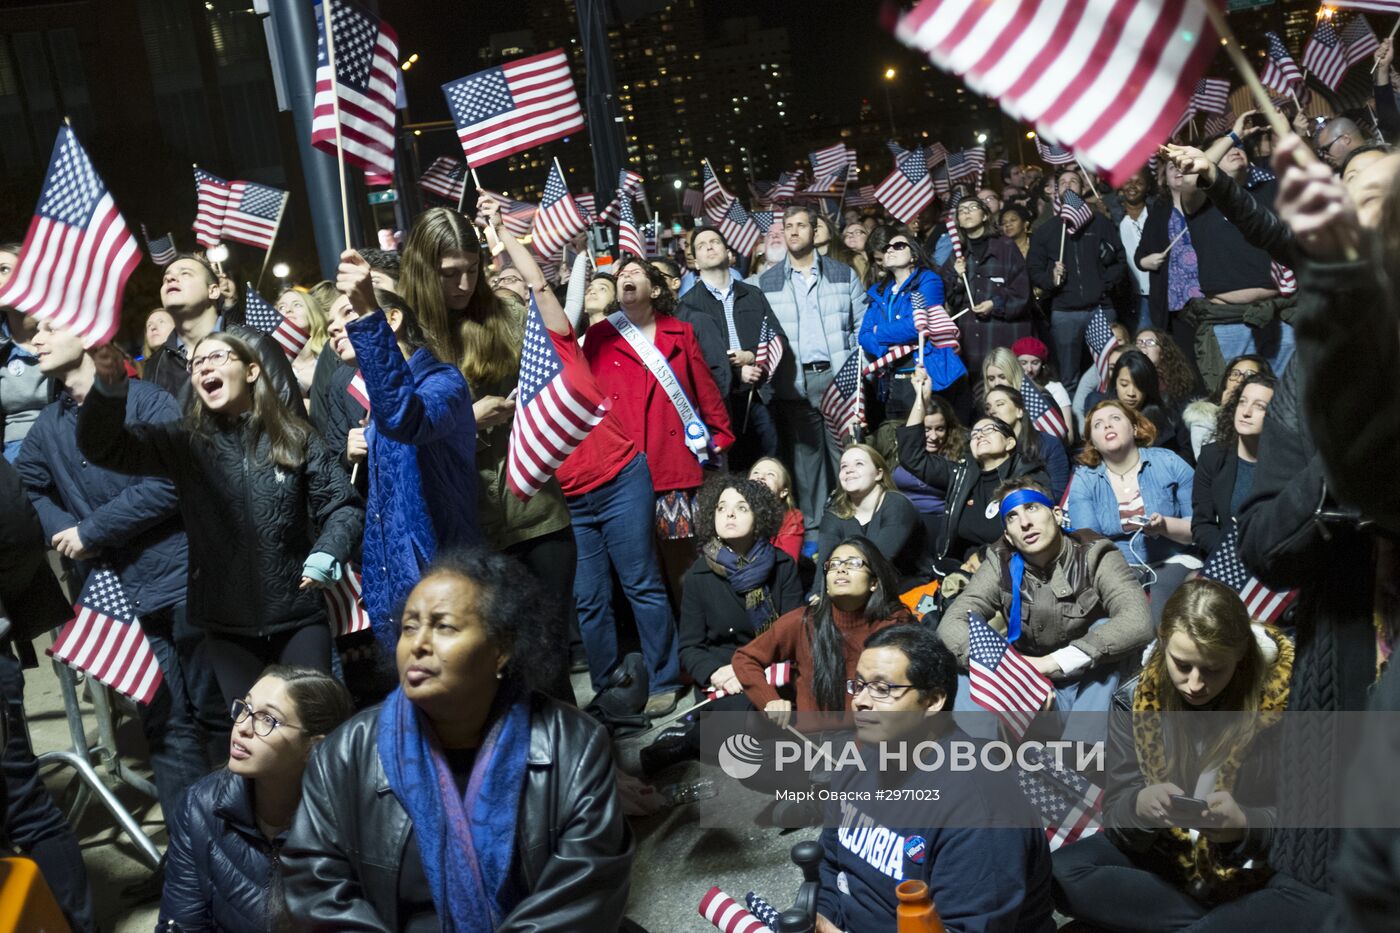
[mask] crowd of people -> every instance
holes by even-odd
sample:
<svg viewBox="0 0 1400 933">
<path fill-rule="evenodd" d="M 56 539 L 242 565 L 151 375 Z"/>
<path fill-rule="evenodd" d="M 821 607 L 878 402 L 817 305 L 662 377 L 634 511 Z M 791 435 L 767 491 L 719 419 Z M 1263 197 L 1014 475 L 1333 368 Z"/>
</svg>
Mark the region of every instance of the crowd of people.
<svg viewBox="0 0 1400 933">
<path fill-rule="evenodd" d="M 1399 509 L 1374 472 L 1400 452 L 1400 327 L 1390 286 L 1400 274 L 1400 155 L 1343 117 L 1278 138 L 1251 111 L 1220 136 L 1176 146 L 1114 190 L 1076 166 L 1012 165 L 962 187 L 905 225 L 874 209 L 788 204 L 752 255 L 737 255 L 716 227 L 696 224 L 667 256 L 593 255 L 580 237 L 555 284 L 502 220 L 500 202 L 481 191 L 477 221 L 442 206 L 419 215 L 399 251 L 347 249 L 334 280 L 286 289 L 275 307 L 311 336 L 295 356 L 247 324 L 233 279 L 200 253 L 171 260 L 132 354 L 6 310 L 0 347 L 5 462 L 0 467 L 0 603 L 10 624 L 0 657 L 9 731 L 4 758 L 7 838 L 37 861 L 74 929 L 95 929 L 91 893 L 74 833 L 43 788 L 24 727 L 22 668 L 34 664 L 33 638 L 66 621 L 88 575 L 111 570 L 159 663 L 164 683 L 139 712 L 169 838 L 159 884 L 162 929 L 617 929 L 624 926 L 634 849 L 631 788 L 701 754 L 699 714 L 675 720 L 642 749 L 640 775 L 620 771 L 613 741 L 668 722 L 692 696 L 781 728 L 797 713 L 969 712 L 970 617 L 984 620 L 1052 684 L 1055 711 L 1352 711 L 1398 702 L 1388 655 L 1396 633 Z M 1321 742 L 1308 767 L 1271 770 L 1284 729 L 1243 731 L 1177 761 L 1172 736 L 1116 727 L 1105 736 L 1126 764 L 1103 804 L 1110 828 L 1051 852 L 1039 829 L 897 828 L 905 860 L 873 859 L 859 812 L 825 830 L 817 931 L 890 928 L 898 878 L 927 879 L 948 930 L 1053 930 L 1055 909 L 1093 931 L 1385 927 L 1400 863 L 1384 832 L 1278 828 L 1273 809 L 1308 793 L 1313 775 L 1345 772 L 1351 751 Z M 507 473 L 526 325 L 535 313 L 561 363 L 592 375 L 609 411 L 534 496 L 515 495 Z M 1285 613 L 1252 619 L 1238 591 L 1201 572 L 1227 549 L 1272 589 L 1297 592 Z M 875 362 L 904 347 L 862 382 L 864 426 L 843 439 L 824 403 L 849 357 Z M 341 635 L 329 622 L 325 591 L 354 574 L 369 630 Z M 1071 227 L 1058 208 L 1069 191 L 1089 204 L 1091 220 Z M 929 334 L 924 309 L 944 308 L 957 333 Z M 1184 822 L 1173 797 L 1204 800 L 1203 824 Z M 954 798 L 988 801 L 1013 788 L 966 786 Z M 23 252 L 0 244 L 0 283 Z M 937 741 L 967 737 L 950 719 Z"/>
</svg>

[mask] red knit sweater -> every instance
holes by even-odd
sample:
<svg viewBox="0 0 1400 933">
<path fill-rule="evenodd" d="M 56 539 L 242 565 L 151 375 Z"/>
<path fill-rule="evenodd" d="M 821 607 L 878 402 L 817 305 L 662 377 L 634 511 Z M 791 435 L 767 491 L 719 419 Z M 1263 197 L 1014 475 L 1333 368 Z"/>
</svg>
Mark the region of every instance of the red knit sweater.
<svg viewBox="0 0 1400 933">
<path fill-rule="evenodd" d="M 812 645 L 807 633 L 805 616 L 808 609 L 805 605 L 782 615 L 763 633 L 735 651 L 731 664 L 750 702 L 761 711 L 769 701 L 780 699 L 777 689 L 766 682 L 764 672 L 768 665 L 784 660 L 793 662 L 792 686 L 795 692 L 795 711 L 814 712 L 820 710 L 811 686 L 813 666 Z M 873 622 L 866 622 L 863 612 L 848 613 L 832 607 L 833 620 L 843 636 L 845 664 L 844 680 L 853 678 L 865 640 L 875 632 L 892 625 L 915 622 L 915 617 L 902 605 L 891 617 Z M 850 697 L 845 695 L 845 709 L 850 709 Z"/>
</svg>

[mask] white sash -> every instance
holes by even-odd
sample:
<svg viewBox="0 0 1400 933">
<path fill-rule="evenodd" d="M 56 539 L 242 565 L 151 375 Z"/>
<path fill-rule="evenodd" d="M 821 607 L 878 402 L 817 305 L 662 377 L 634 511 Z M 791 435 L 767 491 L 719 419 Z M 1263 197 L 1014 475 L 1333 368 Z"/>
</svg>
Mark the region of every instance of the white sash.
<svg viewBox="0 0 1400 933">
<path fill-rule="evenodd" d="M 658 382 L 674 407 L 684 426 L 686 446 L 702 466 L 708 463 L 711 438 L 707 427 L 699 417 L 668 363 L 658 349 L 626 315 L 623 311 L 619 310 L 608 316 L 609 321 L 629 344 Z"/>
</svg>

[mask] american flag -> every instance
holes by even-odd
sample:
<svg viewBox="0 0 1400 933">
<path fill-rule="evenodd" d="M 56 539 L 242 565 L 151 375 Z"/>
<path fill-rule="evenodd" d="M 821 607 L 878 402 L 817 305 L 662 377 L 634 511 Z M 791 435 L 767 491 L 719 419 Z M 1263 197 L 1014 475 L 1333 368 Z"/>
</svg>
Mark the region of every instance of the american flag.
<svg viewBox="0 0 1400 933">
<path fill-rule="evenodd" d="M 1033 426 L 1038 430 L 1048 433 L 1063 441 L 1067 441 L 1069 437 L 1069 427 L 1059 406 L 1047 392 L 1032 380 L 1023 379 L 1021 389 L 1027 417 L 1031 418 Z"/>
<path fill-rule="evenodd" d="M 955 181 L 976 177 L 982 172 L 985 165 L 985 147 L 978 146 L 950 154 L 946 161 L 946 166 L 950 180 Z"/>
<path fill-rule="evenodd" d="M 60 127 L 36 209 L 25 237 L 18 265 L 0 293 L 0 304 L 56 326 L 72 330 L 89 347 L 109 341 L 118 329 L 124 285 L 140 260 L 140 247 L 70 126 Z"/>
<path fill-rule="evenodd" d="M 836 172 L 824 173 L 815 173 L 810 183 L 801 191 L 796 196 L 808 198 L 837 198 L 841 196 L 847 184 L 845 170 Z"/>
<path fill-rule="evenodd" d="M 1065 224 L 1070 235 L 1075 235 L 1093 220 L 1093 212 L 1081 196 L 1072 190 L 1066 190 L 1056 207 L 1056 214 Z"/>
<path fill-rule="evenodd" d="M 939 167 L 936 171 L 932 173 L 932 181 L 936 193 L 939 198 L 947 198 L 951 192 L 951 183 L 948 176 L 946 165 Z"/>
<path fill-rule="evenodd" d="M 647 258 L 660 257 L 660 239 L 659 222 L 654 218 L 640 226 L 643 239 L 643 247 Z"/>
<path fill-rule="evenodd" d="M 802 179 L 802 172 L 798 171 L 781 172 L 767 199 L 774 203 L 779 203 L 790 199 L 795 194 Z"/>
<path fill-rule="evenodd" d="M 771 193 L 776 185 L 776 181 L 759 180 L 755 180 L 748 183 L 749 190 L 755 204 L 755 206 L 760 203 L 767 204 L 770 200 Z"/>
<path fill-rule="evenodd" d="M 819 175 L 838 174 L 844 178 L 848 165 L 852 160 L 852 153 L 844 143 L 838 143 L 831 146 L 810 153 L 809 156 L 814 176 Z"/>
<path fill-rule="evenodd" d="M 281 347 L 290 359 L 294 359 L 306 345 L 310 336 L 308 331 L 299 326 L 289 317 L 283 315 L 254 289 L 251 283 L 245 283 L 245 320 L 248 325 L 269 336 Z"/>
<path fill-rule="evenodd" d="M 520 500 L 528 501 L 545 485 L 558 467 L 604 417 L 610 405 L 575 349 L 565 361 L 545 326 L 535 299 L 532 293 L 523 339 L 517 407 L 511 430 L 506 467 L 508 487 Z"/>
<path fill-rule="evenodd" d="M 1054 691 L 1053 684 L 1008 643 L 1005 637 L 990 627 L 986 620 L 974 613 L 969 613 L 969 680 L 970 698 L 981 707 L 997 715 L 1015 740 L 1019 740 Z"/>
<path fill-rule="evenodd" d="M 1194 108 L 1188 107 L 1174 126 L 1170 134 L 1170 138 L 1178 138 L 1181 131 L 1191 125 L 1194 120 L 1195 112 Z"/>
<path fill-rule="evenodd" d="M 785 686 L 791 682 L 792 676 L 792 661 L 780 661 L 769 665 L 764 672 L 766 682 L 775 687 Z M 716 699 L 728 695 L 728 692 L 720 689 L 706 689 L 706 700 Z"/>
<path fill-rule="evenodd" d="M 645 181 L 644 177 L 638 173 L 626 168 L 619 169 L 618 188 L 635 199 L 645 199 L 644 185 Z"/>
<path fill-rule="evenodd" d="M 704 195 L 699 190 L 688 188 L 683 192 L 682 199 L 682 203 L 685 210 L 693 217 L 698 218 L 704 216 Z"/>
<path fill-rule="evenodd" d="M 844 444 L 864 423 L 864 406 L 862 382 L 861 350 L 857 349 L 850 353 L 823 394 L 820 408 L 829 433 L 838 444 Z"/>
<path fill-rule="evenodd" d="M 1224 113 L 1228 106 L 1228 99 L 1230 87 L 1228 80 L 1207 77 L 1199 80 L 1191 97 L 1189 106 L 1197 112 L 1218 114 Z"/>
<path fill-rule="evenodd" d="M 150 704 L 164 680 L 156 657 L 123 590 L 116 574 L 108 567 L 99 567 L 90 573 L 74 608 L 75 617 L 65 624 L 46 653 L 55 659 L 88 675 L 118 692 L 143 704 Z"/>
<path fill-rule="evenodd" d="M 744 256 L 748 255 L 763 236 L 757 225 L 738 199 L 733 199 L 718 225 L 719 232 L 737 255 Z"/>
<path fill-rule="evenodd" d="M 945 307 L 941 303 L 928 308 L 926 297 L 916 289 L 911 295 L 911 304 L 916 331 L 928 338 L 936 347 L 950 347 L 957 351 L 960 345 L 960 332 L 956 324 L 948 315 Z"/>
<path fill-rule="evenodd" d="M 153 263 L 159 266 L 166 266 L 176 258 L 178 252 L 173 242 L 173 235 L 169 233 L 152 241 L 144 223 L 141 227 L 143 238 L 146 242 L 148 252 Z"/>
<path fill-rule="evenodd" d="M 1085 331 L 1086 341 L 1094 360 L 1094 366 L 1099 376 L 1099 391 L 1106 391 L 1109 369 L 1109 359 L 1113 350 L 1119 345 L 1119 340 L 1112 330 L 1105 309 L 1099 306 L 1091 317 Z"/>
<path fill-rule="evenodd" d="M 288 192 L 254 182 L 244 181 L 233 181 L 230 186 L 230 195 L 221 230 L 224 238 L 266 250 L 270 249 L 277 232 L 288 197 Z"/>
<path fill-rule="evenodd" d="M 479 166 L 583 129 L 584 121 L 565 52 L 555 49 L 472 74 L 443 85 L 449 106 L 468 165 Z"/>
<path fill-rule="evenodd" d="M 1075 3 L 1052 0 L 975 4 L 922 0 L 899 24 L 895 33 L 902 41 L 925 52 L 937 66 L 960 76 L 972 91 L 997 100 L 1010 116 L 1035 125 L 1038 131 L 1072 148 L 1087 164 L 1105 170 L 1114 186 L 1138 171 L 1171 128 L 1219 44 L 1200 0 L 1085 0 Z"/>
<path fill-rule="evenodd" d="M 487 191 L 484 192 L 500 203 L 502 220 L 507 231 L 517 238 L 522 238 L 530 232 L 538 207 L 532 203 L 516 200 L 497 192 Z"/>
<path fill-rule="evenodd" d="M 596 209 L 595 196 L 591 191 L 574 197 L 575 202 L 587 222 L 592 223 L 596 215 Z"/>
<path fill-rule="evenodd" d="M 847 191 L 845 205 L 854 208 L 872 206 L 878 203 L 875 185 L 866 185 Z"/>
<path fill-rule="evenodd" d="M 1075 156 L 1071 151 L 1057 144 L 1047 142 L 1037 137 L 1036 142 L 1036 147 L 1041 160 L 1047 164 L 1057 166 L 1075 163 Z"/>
<path fill-rule="evenodd" d="M 784 354 L 784 350 L 782 340 L 773 329 L 769 320 L 765 317 L 761 326 L 758 345 L 755 351 L 755 366 L 762 370 L 767 378 L 771 378 L 777 370 Z"/>
<path fill-rule="evenodd" d="M 1318 24 L 1314 32 L 1305 45 L 1302 64 L 1316 78 L 1334 92 L 1346 73 L 1348 66 L 1344 44 L 1333 25 L 1325 21 Z"/>
<path fill-rule="evenodd" d="M 362 592 L 361 575 L 347 566 L 342 577 L 323 590 L 331 629 L 336 637 L 369 630 L 372 625 L 362 603 Z"/>
<path fill-rule="evenodd" d="M 312 142 L 319 149 L 334 154 L 338 138 L 347 163 L 376 174 L 393 174 L 399 67 L 398 37 L 391 26 L 370 12 L 348 0 L 331 0 L 335 71 L 332 77 L 326 46 L 322 2 L 316 5 L 318 48 Z M 337 110 L 340 123 L 338 135 L 336 129 Z"/>
<path fill-rule="evenodd" d="M 851 156 L 851 161 L 848 165 L 846 176 L 846 181 L 848 185 L 858 182 L 860 167 L 855 161 L 856 157 L 853 150 Z"/>
<path fill-rule="evenodd" d="M 1039 749 L 1027 748 L 1027 764 L 1039 763 L 1041 770 L 1029 771 L 1018 766 L 1019 785 L 1029 802 L 1036 807 L 1044 822 L 1049 849 L 1053 852 L 1064 846 L 1097 833 L 1102 829 L 1101 819 L 1103 794 L 1100 788 L 1078 773 L 1057 765 L 1054 756 L 1043 755 Z"/>
<path fill-rule="evenodd" d="M 917 351 L 917 344 L 906 344 L 891 347 L 883 354 L 862 367 L 861 373 L 864 378 L 871 378 L 878 375 L 892 364 L 909 356 Z M 864 410 L 862 401 L 861 418 L 861 423 L 864 424 Z"/>
<path fill-rule="evenodd" d="M 425 190 L 455 204 L 461 200 L 464 191 L 467 167 L 464 162 L 447 156 L 443 156 L 436 159 L 430 167 L 419 179 L 419 185 Z"/>
<path fill-rule="evenodd" d="M 1228 111 L 1222 114 L 1213 114 L 1204 119 L 1203 132 L 1206 137 L 1213 137 L 1224 133 L 1230 129 L 1234 121 L 1233 113 Z"/>
<path fill-rule="evenodd" d="M 1248 170 L 1245 185 L 1247 189 L 1251 190 L 1263 184 L 1277 180 L 1276 176 L 1269 170 L 1261 166 L 1250 164 Z"/>
<path fill-rule="evenodd" d="M 371 404 L 364 379 L 361 371 L 357 369 L 346 390 L 349 395 L 368 412 L 371 410 Z"/>
<path fill-rule="evenodd" d="M 1297 290 L 1297 282 L 1293 271 L 1288 267 L 1276 261 L 1271 261 L 1271 278 L 1280 295 L 1286 296 L 1295 294 Z"/>
<path fill-rule="evenodd" d="M 209 247 L 220 242 L 223 220 L 231 196 L 230 183 L 196 166 L 193 170 L 196 187 L 196 215 L 192 227 L 199 245 Z"/>
<path fill-rule="evenodd" d="M 954 217 L 950 215 L 945 221 L 945 225 L 952 246 L 953 254 L 955 259 L 964 259 L 964 251 L 960 231 L 957 225 Z"/>
<path fill-rule="evenodd" d="M 714 168 L 709 167 L 711 162 L 707 160 L 700 168 L 700 174 L 704 181 L 704 214 L 711 223 L 718 224 L 734 198 L 720 183 L 720 178 L 714 174 Z"/>
<path fill-rule="evenodd" d="M 640 231 L 636 221 L 632 197 L 619 192 L 617 202 L 618 247 L 620 251 L 630 252 L 639 257 L 645 257 L 645 252 Z"/>
<path fill-rule="evenodd" d="M 896 169 L 875 188 L 875 197 L 888 212 L 903 224 L 914 218 L 934 200 L 935 192 L 929 174 L 924 153 L 920 150 L 915 150 L 896 160 Z"/>
<path fill-rule="evenodd" d="M 948 151 L 942 142 L 935 142 L 926 149 L 927 164 L 932 168 L 946 162 L 948 155 Z"/>
<path fill-rule="evenodd" d="M 900 158 L 907 154 L 908 151 L 903 148 L 896 140 L 891 139 L 887 140 L 886 147 L 897 163 Z"/>
<path fill-rule="evenodd" d="M 1303 81 L 1303 75 L 1283 42 L 1276 33 L 1266 32 L 1267 60 L 1260 74 L 1261 83 L 1274 90 L 1287 91 L 1291 85 Z"/>
<path fill-rule="evenodd" d="M 750 912 L 771 931 L 779 930 L 779 912 L 765 899 L 751 891 L 746 895 L 745 902 Z"/>
<path fill-rule="evenodd" d="M 1371 57 L 1379 46 L 1380 42 L 1364 16 L 1359 14 L 1351 17 L 1341 30 L 1341 39 L 1345 47 L 1345 56 L 1348 67 Z"/>
<path fill-rule="evenodd" d="M 699 904 L 699 914 L 723 933 L 771 933 L 771 930 L 740 904 L 717 887 L 712 887 L 702 898 Z"/>
<path fill-rule="evenodd" d="M 751 216 L 760 233 L 766 235 L 772 225 L 777 222 L 781 227 L 782 211 L 780 210 L 751 211 Z"/>
<path fill-rule="evenodd" d="M 1238 527 L 1231 527 L 1229 533 L 1222 539 L 1201 568 L 1201 576 L 1220 582 L 1239 593 L 1252 619 L 1268 624 L 1276 623 L 1283 614 L 1298 598 L 1298 590 L 1292 589 L 1280 591 L 1272 590 L 1259 581 L 1246 567 L 1239 552 Z"/>
<path fill-rule="evenodd" d="M 567 187 L 563 174 L 557 164 L 552 165 L 547 178 L 542 200 L 533 220 L 532 243 L 536 251 L 543 257 L 557 257 L 567 242 L 579 233 L 585 231 L 588 225 Z"/>
</svg>

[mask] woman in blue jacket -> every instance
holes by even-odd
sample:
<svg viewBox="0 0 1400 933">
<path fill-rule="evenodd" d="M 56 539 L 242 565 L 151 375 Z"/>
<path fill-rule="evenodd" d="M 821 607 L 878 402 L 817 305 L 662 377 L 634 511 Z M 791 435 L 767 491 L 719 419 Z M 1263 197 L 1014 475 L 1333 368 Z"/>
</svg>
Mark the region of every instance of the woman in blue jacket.
<svg viewBox="0 0 1400 933">
<path fill-rule="evenodd" d="M 330 675 L 310 669 L 274 665 L 267 668 L 244 697 L 233 701 L 230 713 L 234 726 L 230 740 L 228 765 L 191 785 L 180 806 L 167 815 L 169 840 L 158 928 L 193 933 L 212 930 L 260 933 L 290 929 L 280 876 L 279 854 L 302 798 L 302 776 L 314 746 L 352 714 L 351 699 L 344 686 Z"/>
<path fill-rule="evenodd" d="M 943 283 L 916 237 L 905 226 L 892 228 L 884 251 L 883 274 L 867 291 L 869 303 L 859 334 L 859 344 L 870 358 L 879 359 L 894 347 L 907 346 L 917 347 L 920 338 L 916 327 L 914 310 L 917 302 L 929 310 L 944 303 Z M 919 360 L 916 350 L 898 358 L 882 371 L 879 383 L 879 393 L 885 404 L 885 418 L 902 425 L 913 405 L 914 395 L 910 379 Z M 940 354 L 926 343 L 924 364 L 932 379 L 934 391 L 941 391 L 967 373 L 956 356 L 956 346 L 950 353 Z"/>
<path fill-rule="evenodd" d="M 1194 471 L 1181 457 L 1165 449 L 1152 446 L 1156 431 L 1148 417 L 1117 400 L 1105 400 L 1093 407 L 1086 417 L 1086 444 L 1070 484 L 1067 503 L 1069 521 L 1073 528 L 1091 530 L 1112 539 L 1129 563 L 1146 575 L 1155 621 L 1160 622 L 1162 607 L 1190 571 L 1202 566 L 1192 549 L 1191 524 Z"/>
<path fill-rule="evenodd" d="M 476 425 L 470 388 L 458 368 L 431 355 L 414 313 L 398 295 L 373 290 L 368 263 L 353 250 L 343 254 L 337 284 L 343 295 L 333 306 L 329 335 L 340 359 L 359 365 L 370 404 L 367 427 L 351 431 L 346 450 L 351 460 L 365 463 L 369 477 L 363 556 L 363 600 L 379 644 L 391 655 L 398 635 L 392 616 L 439 550 L 480 543 L 481 537 L 477 519 Z"/>
</svg>

